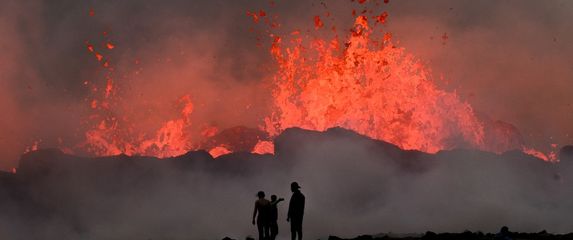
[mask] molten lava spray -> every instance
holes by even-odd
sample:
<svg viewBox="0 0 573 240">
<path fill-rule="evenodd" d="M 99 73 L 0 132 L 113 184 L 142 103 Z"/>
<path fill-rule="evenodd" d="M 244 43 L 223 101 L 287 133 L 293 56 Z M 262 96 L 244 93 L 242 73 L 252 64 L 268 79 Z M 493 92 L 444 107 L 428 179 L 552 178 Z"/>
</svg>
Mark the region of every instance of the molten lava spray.
<svg viewBox="0 0 573 240">
<path fill-rule="evenodd" d="M 319 39 L 313 41 L 310 47 L 303 46 L 301 37 L 293 38 L 294 46 L 272 51 L 280 67 L 274 78 L 275 83 L 274 98 L 275 112 L 267 121 L 266 128 L 271 135 L 276 135 L 286 128 L 297 127 L 322 131 L 328 128 L 340 126 L 374 138 L 390 142 L 404 149 L 413 149 L 431 153 L 459 146 L 460 141 L 474 148 L 489 150 L 487 143 L 484 143 L 484 129 L 481 122 L 476 118 L 470 105 L 461 101 L 455 93 L 449 93 L 438 89 L 431 80 L 431 75 L 424 65 L 403 49 L 393 45 L 388 32 L 381 38 L 375 38 L 366 16 L 358 16 L 350 36 L 342 42 L 337 38 L 329 40 Z M 277 43 L 276 48 L 282 47 Z"/>
<path fill-rule="evenodd" d="M 273 146 L 266 136 L 275 137 L 287 128 L 296 127 L 322 131 L 332 127 L 343 127 L 367 136 L 392 143 L 404 149 L 418 150 L 431 153 L 454 148 L 466 147 L 499 153 L 518 148 L 546 160 L 553 159 L 540 152 L 522 145 L 517 131 L 500 134 L 499 126 L 477 117 L 470 105 L 460 99 L 456 93 L 440 90 L 433 81 L 432 72 L 410 53 L 393 43 L 392 34 L 382 29 L 388 18 L 388 12 L 377 14 L 365 9 L 360 16 L 354 10 L 355 22 L 352 29 L 339 35 L 335 27 L 330 28 L 337 34 L 334 38 L 316 37 L 309 41 L 305 41 L 310 37 L 297 31 L 284 38 L 270 31 L 280 26 L 275 18 L 263 10 L 246 12 L 255 24 L 264 22 L 271 30 L 267 30 L 273 42 L 270 51 L 278 67 L 272 78 L 272 93 L 271 112 L 261 128 L 267 134 L 258 136 L 255 142 L 241 149 L 231 146 L 239 143 L 207 145 L 201 143 L 212 142 L 213 134 L 204 134 L 194 138 L 191 133 L 195 127 L 190 119 L 195 109 L 192 96 L 184 95 L 178 101 L 180 112 L 179 118 L 165 121 L 154 134 L 143 134 L 134 129 L 131 116 L 121 117 L 111 112 L 108 106 L 117 104 L 109 101 L 122 101 L 117 96 L 113 78 L 113 70 L 108 61 L 88 43 L 88 48 L 109 72 L 103 98 L 92 100 L 92 108 L 99 110 L 94 119 L 105 117 L 86 133 L 86 147 L 89 152 L 98 155 L 134 154 L 164 157 L 180 155 L 188 151 L 207 147 L 213 157 L 239 150 L 263 154 L 273 152 Z M 315 31 L 322 31 L 326 21 L 316 15 L 313 20 Z M 107 40 L 105 48 L 111 50 L 116 47 Z M 103 107 L 97 107 L 97 102 L 103 102 Z"/>
<path fill-rule="evenodd" d="M 440 1 L 433 4 L 371 1 L 277 3 L 273 1 L 225 3 L 223 9 L 217 4 L 203 3 L 192 9 L 184 2 L 154 5 L 160 12 L 142 9 L 141 15 L 131 9 L 141 5 L 134 1 L 115 4 L 78 2 L 71 5 L 73 22 L 41 14 L 60 11 L 56 5 L 10 3 L 3 5 L 0 28 L 9 33 L 0 42 L 4 46 L 0 71 L 4 77 L 0 105 L 5 117 L 0 120 L 2 133 L 0 153 L 7 159 L 0 168 L 8 170 L 15 166 L 19 155 L 26 150 L 57 147 L 69 153 L 103 156 L 120 154 L 168 157 L 203 148 L 215 155 L 241 151 L 273 153 L 272 139 L 290 126 L 318 130 L 341 126 L 373 138 L 390 142 L 404 148 L 433 153 L 444 149 L 473 148 L 499 153 L 516 148 L 546 160 L 554 158 L 543 146 L 551 143 L 566 144 L 569 140 L 570 99 L 561 90 L 570 88 L 567 48 L 559 48 L 569 37 L 564 33 L 547 36 L 550 42 L 543 42 L 543 35 L 551 31 L 548 20 L 535 25 L 545 12 L 559 15 L 556 11 L 535 11 L 541 7 L 553 7 L 530 1 L 517 10 L 507 4 Z M 495 32 L 482 31 L 465 32 L 467 26 L 497 26 L 496 21 L 511 24 L 511 15 L 497 14 L 504 11 L 482 11 L 511 8 L 510 13 L 527 15 L 527 29 L 517 33 L 535 33 L 535 44 L 509 48 L 512 38 L 495 39 L 508 29 L 491 27 Z M 487 59 L 471 61 L 477 51 L 502 62 L 474 66 L 476 61 L 489 63 Z M 535 62 L 516 61 L 515 52 L 519 59 L 553 59 L 550 64 L 534 66 Z M 480 9 L 480 13 L 498 19 L 492 23 L 473 15 L 469 8 Z M 436 63 L 434 54 L 461 56 Z M 441 73 L 463 86 L 444 85 Z M 554 111 L 539 112 L 540 105 L 556 107 Z M 494 119 L 510 120 L 521 129 L 508 124 Z M 455 17 L 455 22 L 435 15 Z M 438 44 L 431 45 L 428 38 L 435 38 Z M 556 120 L 556 124 L 546 124 L 547 119 Z M 463 23 L 462 15 L 473 21 Z M 460 41 L 474 44 L 469 48 Z M 494 51 L 498 44 L 504 51 Z M 485 84 L 496 80 L 497 86 Z M 545 89 L 531 94 L 531 89 Z M 474 92 L 476 97 L 468 97 L 468 92 Z M 119 14 L 111 9 L 122 9 Z"/>
</svg>

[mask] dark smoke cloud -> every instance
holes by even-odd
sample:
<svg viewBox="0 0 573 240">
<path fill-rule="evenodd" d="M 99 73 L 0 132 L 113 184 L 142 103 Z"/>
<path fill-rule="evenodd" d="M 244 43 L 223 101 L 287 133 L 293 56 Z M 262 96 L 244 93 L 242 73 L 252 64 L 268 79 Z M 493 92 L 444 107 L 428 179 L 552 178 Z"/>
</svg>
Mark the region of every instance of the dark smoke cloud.
<svg viewBox="0 0 573 240">
<path fill-rule="evenodd" d="M 192 119 L 199 125 L 216 125 L 223 128 L 234 125 L 258 126 L 268 111 L 269 92 L 257 85 L 271 74 L 273 65 L 266 46 L 257 48 L 256 33 L 249 32 L 249 28 L 259 29 L 245 13 L 249 11 L 263 9 L 270 13 L 277 13 L 283 25 L 277 32 L 288 32 L 292 29 L 312 29 L 312 17 L 330 10 L 339 29 L 349 29 L 353 21 L 350 13 L 352 8 L 360 9 L 359 4 L 348 1 L 326 2 L 327 9 L 318 1 L 298 1 L 278 2 L 271 8 L 268 1 L 56 1 L 3 1 L 0 10 L 2 37 L 0 41 L 1 111 L 3 116 L 0 120 L 0 168 L 7 169 L 16 165 L 16 161 L 23 150 L 36 140 L 42 140 L 40 146 L 49 147 L 62 145 L 73 146 L 82 141 L 86 126 L 82 121 L 88 112 L 90 93 L 82 82 L 105 82 L 101 66 L 85 48 L 85 40 L 102 50 L 101 44 L 109 39 L 118 47 L 112 51 L 105 51 L 117 70 L 114 75 L 122 91 L 122 103 L 133 109 L 132 116 L 140 118 L 143 129 L 157 129 L 157 124 L 174 116 L 173 100 L 182 95 L 191 94 L 198 105 Z M 569 65 L 573 49 L 567 44 L 573 37 L 569 30 L 572 4 L 568 1 L 392 1 L 379 9 L 390 12 L 388 27 L 400 44 L 432 67 L 437 82 L 447 89 L 456 90 L 480 112 L 516 125 L 530 144 L 544 148 L 550 143 L 566 144 L 572 142 L 573 107 L 571 94 L 573 73 Z M 96 14 L 89 17 L 90 8 Z M 104 31 L 109 33 L 108 37 L 101 36 Z M 447 83 L 440 80 L 442 74 Z M 441 39 L 445 32 L 447 40 Z"/>
</svg>

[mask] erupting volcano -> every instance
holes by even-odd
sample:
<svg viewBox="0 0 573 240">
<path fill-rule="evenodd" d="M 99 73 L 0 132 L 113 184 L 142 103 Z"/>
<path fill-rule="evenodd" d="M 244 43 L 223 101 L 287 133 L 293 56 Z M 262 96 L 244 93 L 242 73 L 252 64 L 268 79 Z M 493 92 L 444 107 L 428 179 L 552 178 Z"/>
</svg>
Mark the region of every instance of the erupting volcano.
<svg viewBox="0 0 573 240">
<path fill-rule="evenodd" d="M 573 107 L 571 58 L 573 50 L 567 43 L 573 41 L 570 18 L 573 2 L 521 0 L 410 0 L 347 0 L 343 1 L 303 0 L 115 1 L 33 0 L 0 2 L 0 113 L 0 239 L 248 239 L 258 231 L 262 240 L 266 226 L 280 240 L 292 233 L 311 239 L 341 239 L 366 234 L 359 239 L 428 239 L 455 238 L 490 239 L 496 237 L 571 239 L 573 229 L 568 221 L 573 210 Z"/>
<path fill-rule="evenodd" d="M 427 69 L 411 55 L 406 53 L 405 49 L 394 46 L 391 42 L 391 33 L 386 33 L 380 38 L 371 36 L 374 30 L 370 28 L 367 16 L 358 16 L 353 29 L 347 40 L 343 42 L 336 38 L 329 41 L 320 39 L 313 41 L 309 49 L 301 45 L 302 39 L 297 37 L 293 40 L 297 45 L 284 51 L 274 50 L 275 57 L 280 66 L 280 71 L 275 77 L 276 88 L 274 94 L 274 103 L 277 110 L 268 121 L 267 130 L 273 135 L 288 127 L 298 127 L 322 131 L 334 127 L 344 127 L 373 138 L 390 142 L 404 149 L 411 149 L 434 153 L 440 150 L 463 146 L 464 142 L 472 148 L 491 150 L 496 143 L 485 143 L 483 123 L 474 115 L 472 107 L 458 99 L 456 94 L 440 90 L 435 86 Z M 385 21 L 377 20 L 379 24 Z"/>
<path fill-rule="evenodd" d="M 257 103 L 271 106 L 267 117 L 260 119 L 259 130 L 239 131 L 227 131 L 227 136 L 220 136 L 220 128 L 191 121 L 191 116 L 196 108 L 194 97 L 190 94 L 179 97 L 175 102 L 179 116 L 159 124 L 156 131 L 144 130 L 130 114 L 137 110 L 128 105 L 122 104 L 121 90 L 114 82 L 114 66 L 88 42 L 87 47 L 107 72 L 105 86 L 93 86 L 94 98 L 89 103 L 94 112 L 86 121 L 93 126 L 85 133 L 86 141 L 78 147 L 97 156 L 124 154 L 167 157 L 180 155 L 192 150 L 205 149 L 215 156 L 237 151 L 249 151 L 262 154 L 273 152 L 272 139 L 287 128 L 294 127 L 322 131 L 334 127 L 343 127 L 375 139 L 386 141 L 408 150 L 418 150 L 429 153 L 456 148 L 471 148 L 500 153 L 514 149 L 521 149 L 545 160 L 554 160 L 554 154 L 549 156 L 523 145 L 523 140 L 516 128 L 508 124 L 478 117 L 471 106 L 455 93 L 439 89 L 436 85 L 431 71 L 411 53 L 393 43 L 392 33 L 383 31 L 389 14 L 384 11 L 378 14 L 364 7 L 359 16 L 354 9 L 355 22 L 351 30 L 339 32 L 335 26 L 329 27 L 335 36 L 330 38 L 316 33 L 325 30 L 325 22 L 318 15 L 314 17 L 315 33 L 296 30 L 285 36 L 274 34 L 272 30 L 279 29 L 278 18 L 263 10 L 247 12 L 247 16 L 252 17 L 255 24 L 264 22 L 271 40 L 270 53 L 275 61 L 276 69 L 267 82 L 260 84 L 261 88 L 271 86 L 272 101 Z M 107 40 L 103 50 L 112 50 L 116 46 Z"/>
</svg>

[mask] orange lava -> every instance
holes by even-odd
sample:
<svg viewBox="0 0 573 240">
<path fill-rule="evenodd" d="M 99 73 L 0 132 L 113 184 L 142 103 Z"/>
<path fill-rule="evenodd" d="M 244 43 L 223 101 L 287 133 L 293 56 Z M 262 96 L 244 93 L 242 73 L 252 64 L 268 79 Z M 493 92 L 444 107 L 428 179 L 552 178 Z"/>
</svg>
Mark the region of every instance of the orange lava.
<svg viewBox="0 0 573 240">
<path fill-rule="evenodd" d="M 484 132 L 482 124 L 475 115 L 470 105 L 460 100 L 456 94 L 441 90 L 436 87 L 427 68 L 404 49 L 392 44 L 387 34 L 382 42 L 371 37 L 372 31 L 366 16 L 357 16 L 353 29 L 345 44 L 336 38 L 328 40 L 317 39 L 308 46 L 303 45 L 300 37 L 292 39 L 293 46 L 284 47 L 278 42 L 271 51 L 279 65 L 279 70 L 273 80 L 276 88 L 273 94 L 275 111 L 266 121 L 265 129 L 272 135 L 276 135 L 286 128 L 297 127 L 322 131 L 332 127 L 344 127 L 373 138 L 390 142 L 404 149 L 414 149 L 432 153 L 445 149 L 456 147 L 459 141 L 474 148 L 488 150 L 487 143 L 484 143 Z"/>
<path fill-rule="evenodd" d="M 193 149 L 193 142 L 187 129 L 191 126 L 190 117 L 193 111 L 194 106 L 191 101 L 190 96 L 187 95 L 180 98 L 178 102 L 181 108 L 180 113 L 180 118 L 166 121 L 160 129 L 158 129 L 154 136 L 148 137 L 143 136 L 138 138 L 134 138 L 129 134 L 122 134 L 125 130 L 119 127 L 120 120 L 114 119 L 101 121 L 97 128 L 91 130 L 86 133 L 86 146 L 88 151 L 100 156 L 124 154 L 131 155 L 144 155 L 162 157 L 168 157 L 181 155 Z"/>
<path fill-rule="evenodd" d="M 232 152 L 229 150 L 225 147 L 225 146 L 218 146 L 214 148 L 212 148 L 209 152 L 209 154 L 215 158 Z"/>
<path fill-rule="evenodd" d="M 321 21 L 320 16 L 315 16 L 314 19 L 315 25 L 315 29 L 318 29 L 323 27 L 324 25 L 325 24 Z"/>
<path fill-rule="evenodd" d="M 271 104 L 272 109 L 267 118 L 261 120 L 263 129 L 272 139 L 287 128 L 296 127 L 321 131 L 334 127 L 343 127 L 372 138 L 390 142 L 404 149 L 412 149 L 430 153 L 461 147 L 468 147 L 498 153 L 510 150 L 516 146 L 510 131 L 488 127 L 478 118 L 469 104 L 461 100 L 457 94 L 439 89 L 434 83 L 429 69 L 411 54 L 392 42 L 392 33 L 376 30 L 387 22 L 388 13 L 369 16 L 357 16 L 352 29 L 343 40 L 337 35 L 331 39 L 319 38 L 306 42 L 310 38 L 297 29 L 286 36 L 270 35 L 272 41 L 270 51 L 278 66 L 278 71 L 272 74 L 273 98 Z M 107 54 L 105 59 L 91 44 L 86 43 L 89 52 L 100 61 L 106 60 L 104 66 L 107 72 L 105 87 L 92 86 L 95 98 L 88 102 L 94 113 L 89 120 L 94 126 L 85 134 L 86 140 L 82 147 L 94 155 L 148 155 L 160 157 L 176 156 L 200 148 L 204 142 L 213 142 L 207 150 L 214 158 L 239 149 L 227 143 L 223 144 L 214 140 L 221 131 L 204 123 L 192 124 L 191 119 L 195 106 L 189 94 L 177 99 L 179 117 L 161 123 L 159 128 L 151 134 L 139 132 L 133 129 L 129 116 L 120 116 L 112 109 L 116 101 L 120 101 L 116 96 L 117 88 L 114 84 L 113 69 L 109 64 Z M 273 143 L 269 139 L 255 138 L 251 152 L 261 154 L 275 153 Z M 246 13 L 257 24 L 261 19 L 272 29 L 281 25 L 268 18 L 268 12 L 260 10 Z M 554 156 L 544 154 L 517 144 L 524 152 L 545 160 L 552 160 Z M 334 27 L 323 28 L 327 24 L 318 16 L 314 16 L 314 26 L 316 30 L 327 29 L 336 31 Z M 201 139 L 193 138 L 191 134 L 193 128 L 199 129 Z M 116 47 L 107 40 L 104 46 L 109 50 Z"/>
<path fill-rule="evenodd" d="M 532 156 L 539 158 L 545 161 L 548 161 L 553 160 L 555 159 L 550 159 L 547 155 L 537 150 L 525 147 L 524 147 L 520 150 L 525 153 Z"/>
<path fill-rule="evenodd" d="M 252 153 L 261 154 L 273 154 L 274 152 L 274 146 L 273 142 L 269 141 L 263 141 L 259 140 L 257 144 L 255 146 L 252 151 Z"/>
</svg>

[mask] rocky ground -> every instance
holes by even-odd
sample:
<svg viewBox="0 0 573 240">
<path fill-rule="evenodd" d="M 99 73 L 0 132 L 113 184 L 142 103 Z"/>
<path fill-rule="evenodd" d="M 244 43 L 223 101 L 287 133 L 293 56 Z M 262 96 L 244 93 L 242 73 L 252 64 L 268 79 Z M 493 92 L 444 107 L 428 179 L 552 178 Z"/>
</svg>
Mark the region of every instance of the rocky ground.
<svg viewBox="0 0 573 240">
<path fill-rule="evenodd" d="M 434 240 L 491 240 L 498 239 L 495 234 L 491 233 L 473 232 L 467 231 L 460 233 L 439 233 L 429 232 L 416 236 L 402 236 L 404 237 L 381 234 L 376 236 L 366 235 L 350 238 L 341 238 L 334 236 L 330 236 L 328 240 L 394 240 Z M 573 233 L 565 234 L 551 234 L 543 231 L 538 233 L 510 233 L 510 239 L 517 240 L 542 240 L 573 239 Z"/>
<path fill-rule="evenodd" d="M 324 239 L 333 240 L 496 240 L 496 234 L 488 233 L 466 231 L 461 233 L 441 233 L 427 232 L 424 234 L 389 234 L 367 235 L 363 235 L 352 238 L 342 238 L 335 236 L 330 236 Z M 573 239 L 573 233 L 563 234 L 552 234 L 545 231 L 543 231 L 536 233 L 522 233 L 514 232 L 510 233 L 510 239 L 515 240 L 569 240 Z M 222 240 L 236 240 L 227 237 Z M 246 240 L 256 240 L 247 236 Z"/>
</svg>

